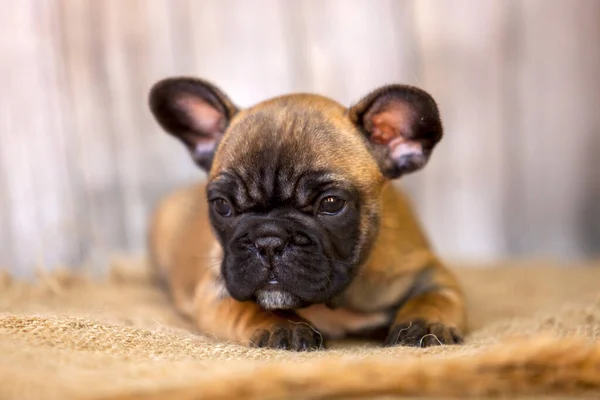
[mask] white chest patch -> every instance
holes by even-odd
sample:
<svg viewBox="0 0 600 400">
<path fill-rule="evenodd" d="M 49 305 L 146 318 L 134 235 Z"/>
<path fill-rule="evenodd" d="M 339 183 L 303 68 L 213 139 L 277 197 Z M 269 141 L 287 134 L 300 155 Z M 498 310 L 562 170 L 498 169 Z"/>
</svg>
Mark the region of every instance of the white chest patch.
<svg viewBox="0 0 600 400">
<path fill-rule="evenodd" d="M 333 339 L 344 337 L 348 333 L 355 332 L 370 328 L 380 327 L 387 322 L 389 317 L 385 312 L 365 314 L 353 312 L 342 308 L 332 309 L 324 305 L 319 304 L 295 311 L 297 314 L 308 321 L 318 330 L 327 336 Z"/>
</svg>

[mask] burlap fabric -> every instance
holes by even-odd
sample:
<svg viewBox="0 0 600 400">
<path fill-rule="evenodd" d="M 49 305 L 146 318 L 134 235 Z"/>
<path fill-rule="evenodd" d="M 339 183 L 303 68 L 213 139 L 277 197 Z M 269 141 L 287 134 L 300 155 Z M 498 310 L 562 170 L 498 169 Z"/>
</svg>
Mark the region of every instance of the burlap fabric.
<svg viewBox="0 0 600 400">
<path fill-rule="evenodd" d="M 23 283 L 3 274 L 0 283 L 0 399 L 86 399 L 317 398 L 388 398 L 402 396 L 456 397 L 460 398 L 492 395 L 509 398 L 520 396 L 590 396 L 600 399 L 600 264 L 564 267 L 548 265 L 506 265 L 489 268 L 459 268 L 457 272 L 468 293 L 472 328 L 465 345 L 427 348 L 381 348 L 371 343 L 337 342 L 327 351 L 307 353 L 254 349 L 218 342 L 200 335 L 172 309 L 167 297 L 148 280 L 142 263 L 119 262 L 107 278 L 89 278 L 63 273 L 41 276 L 35 284 Z"/>
</svg>

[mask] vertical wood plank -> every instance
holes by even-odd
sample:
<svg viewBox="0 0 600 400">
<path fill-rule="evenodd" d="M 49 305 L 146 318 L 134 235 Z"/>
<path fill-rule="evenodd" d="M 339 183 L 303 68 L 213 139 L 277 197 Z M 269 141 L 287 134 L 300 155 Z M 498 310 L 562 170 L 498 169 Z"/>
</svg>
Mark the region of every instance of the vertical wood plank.
<svg viewBox="0 0 600 400">
<path fill-rule="evenodd" d="M 52 1 L 23 1 L 10 8 L 10 13 L 4 13 L 1 25 L 2 53 L 11 55 L 2 63 L 1 84 L 6 95 L 1 99 L 2 121 L 0 150 L 5 189 L 4 200 L 10 215 L 3 228 L 11 231 L 12 265 L 29 267 L 26 269 L 14 269 L 17 274 L 30 275 L 34 267 L 53 268 L 64 263 L 73 264 L 79 260 L 78 248 L 75 244 L 79 236 L 70 188 L 70 178 L 65 156 L 68 145 L 63 134 L 63 115 L 60 108 L 60 92 L 57 77 L 58 72 L 57 49 L 54 41 L 56 37 L 53 24 L 54 10 Z"/>
<path fill-rule="evenodd" d="M 10 96 L 0 96 L 0 121 L 1 127 L 0 146 L 2 169 L 4 173 L 5 202 L 8 206 L 9 215 L 3 228 L 10 232 L 12 238 L 11 261 L 17 265 L 30 264 L 35 261 L 35 256 L 31 257 L 27 254 L 27 247 L 35 247 L 41 242 L 37 222 L 37 206 L 33 187 L 34 183 L 33 166 L 27 152 L 28 142 L 32 140 L 32 121 L 24 116 L 35 106 L 36 99 L 32 99 L 14 85 L 21 82 L 25 76 L 28 80 L 35 79 L 38 71 L 35 64 L 35 37 L 33 26 L 35 26 L 32 1 L 20 3 L 11 13 L 2 13 L 0 25 L 3 52 L 10 52 L 12 58 L 5 63 L 0 63 L 0 84 Z M 8 39 L 13 35 L 20 37 L 19 42 L 13 42 Z M 31 239 L 28 246 L 21 240 L 25 235 Z M 21 132 L 17 136 L 14 132 Z"/>
<path fill-rule="evenodd" d="M 77 213 L 82 216 L 81 223 L 82 235 L 88 240 L 84 249 L 85 257 L 94 267 L 100 268 L 105 266 L 110 252 L 121 250 L 127 246 L 126 221 L 119 176 L 118 161 L 115 153 L 118 146 L 115 135 L 115 117 L 110 113 L 112 97 L 107 84 L 110 77 L 107 68 L 112 61 L 103 56 L 103 47 L 106 39 L 108 3 L 86 2 L 76 2 L 61 0 L 61 26 L 62 30 L 63 50 L 63 59 L 67 81 L 67 106 L 70 122 L 68 137 L 71 148 L 67 154 L 71 159 L 77 190 Z"/>
<path fill-rule="evenodd" d="M 505 200 L 511 207 L 509 228 L 512 252 L 516 254 L 532 253 L 564 258 L 580 257 L 586 240 L 581 234 L 585 230 L 586 219 L 594 217 L 593 208 L 587 207 L 587 216 L 580 217 L 582 204 L 587 202 L 588 191 L 600 177 L 597 172 L 592 178 L 588 171 L 600 171 L 600 163 L 597 156 L 590 156 L 589 147 L 593 148 L 593 140 L 600 135 L 599 108 L 600 77 L 598 68 L 600 57 L 600 3 L 593 0 L 584 0 L 575 2 L 531 0 L 519 3 L 521 8 L 518 76 L 516 97 L 519 107 L 517 134 L 512 136 L 513 184 L 510 197 Z"/>
<path fill-rule="evenodd" d="M 146 7 L 147 2 L 137 0 L 124 2 L 117 0 L 109 0 L 103 3 L 106 8 L 105 35 L 102 45 L 102 59 L 107 61 L 105 65 L 107 95 L 111 98 L 107 108 L 112 122 L 110 135 L 114 144 L 114 157 L 123 211 L 125 243 L 117 249 L 123 252 L 140 253 L 144 249 L 147 207 L 141 191 L 144 153 L 146 146 L 146 133 L 142 131 L 139 122 L 142 117 L 139 109 L 147 104 L 147 88 L 143 88 L 143 82 L 138 75 L 145 67 L 144 59 L 151 31 L 149 24 L 149 13 Z M 153 36 L 161 37 L 165 29 L 165 25 L 159 25 Z M 165 4 L 156 2 L 153 7 Z"/>
<path fill-rule="evenodd" d="M 422 62 L 422 84 L 438 100 L 445 127 L 446 135 L 424 171 L 423 200 L 419 203 L 425 224 L 431 233 L 433 241 L 441 253 L 449 257 L 468 255 L 472 258 L 486 259 L 501 256 L 505 248 L 502 226 L 502 200 L 504 183 L 505 151 L 505 120 L 511 117 L 505 114 L 503 85 L 510 79 L 504 67 L 506 30 L 508 13 L 504 2 L 495 0 L 440 2 L 426 0 L 415 3 L 420 55 Z"/>
<path fill-rule="evenodd" d="M 303 1 L 294 17 L 299 19 L 302 31 L 306 58 L 304 65 L 309 72 L 305 90 L 315 91 L 334 98 L 344 104 L 348 105 L 359 100 L 364 95 L 378 86 L 396 82 L 416 84 L 418 72 L 413 57 L 411 10 L 411 2 L 378 1 L 376 8 L 371 1 L 363 0 L 349 2 L 343 1 L 333 1 L 321 2 L 314 0 Z"/>
<path fill-rule="evenodd" d="M 226 91 L 238 105 L 245 107 L 272 96 L 289 92 L 291 80 L 288 73 L 289 67 L 288 51 L 294 51 L 286 48 L 283 8 L 288 2 L 277 0 L 259 0 L 251 2 L 240 0 L 210 0 L 202 2 L 191 2 L 189 15 L 191 28 L 192 46 L 197 74 L 211 79 Z"/>
<path fill-rule="evenodd" d="M 195 66 L 191 27 L 191 23 L 202 23 L 190 15 L 190 1 L 182 0 L 161 0 L 143 3 L 144 7 L 141 16 L 145 23 L 145 28 L 130 45 L 138 47 L 135 56 L 129 57 L 128 77 L 132 82 L 131 108 L 138 140 L 137 155 L 141 194 L 145 204 L 145 214 L 149 213 L 157 200 L 167 192 L 203 177 L 200 171 L 191 163 L 188 155 L 181 145 L 160 130 L 151 115 L 147 103 L 147 96 L 152 85 L 159 80 L 174 75 L 185 75 L 196 76 L 197 72 Z M 127 23 L 125 18 L 122 23 Z"/>
</svg>

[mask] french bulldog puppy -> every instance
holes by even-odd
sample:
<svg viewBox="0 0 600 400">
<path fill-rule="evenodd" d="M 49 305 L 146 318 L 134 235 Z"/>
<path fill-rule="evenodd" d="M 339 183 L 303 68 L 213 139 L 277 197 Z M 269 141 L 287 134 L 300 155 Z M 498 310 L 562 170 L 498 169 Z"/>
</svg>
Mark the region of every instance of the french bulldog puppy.
<svg viewBox="0 0 600 400">
<path fill-rule="evenodd" d="M 218 88 L 208 81 L 187 77 L 172 77 L 157 82 L 150 90 L 149 107 L 159 125 L 185 145 L 195 163 L 208 174 L 206 183 L 180 190 L 161 200 L 150 222 L 149 247 L 152 264 L 166 283 L 177 308 L 192 319 L 200 331 L 217 339 L 253 346 L 302 351 L 323 348 L 325 339 L 357 336 L 381 340 L 384 345 L 425 346 L 460 343 L 466 319 L 462 290 L 431 248 L 406 198 L 391 181 L 424 167 L 444 132 L 435 100 L 427 93 L 415 87 L 395 84 L 376 89 L 348 109 L 331 99 L 313 94 L 294 94 L 273 98 L 246 109 L 240 109 Z"/>
</svg>

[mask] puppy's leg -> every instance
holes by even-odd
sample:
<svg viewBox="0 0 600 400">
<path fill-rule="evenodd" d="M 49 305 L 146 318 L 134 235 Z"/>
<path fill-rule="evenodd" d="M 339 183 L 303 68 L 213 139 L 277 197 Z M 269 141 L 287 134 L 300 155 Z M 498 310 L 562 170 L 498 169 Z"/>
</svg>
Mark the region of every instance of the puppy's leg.
<svg viewBox="0 0 600 400">
<path fill-rule="evenodd" d="M 386 346 L 403 345 L 421 347 L 437 345 L 462 343 L 462 333 L 466 326 L 466 314 L 464 297 L 453 275 L 438 262 L 423 269 L 416 274 L 415 282 L 397 311 L 385 342 Z"/>
<path fill-rule="evenodd" d="M 266 311 L 253 302 L 239 302 L 229 296 L 221 286 L 213 279 L 209 279 L 200 282 L 196 288 L 194 303 L 194 318 L 197 325 L 200 330 L 221 340 L 228 340 L 244 345 L 301 351 L 308 351 L 318 349 L 323 346 L 323 340 L 321 334 L 305 321 L 293 313 L 278 313 Z"/>
</svg>

